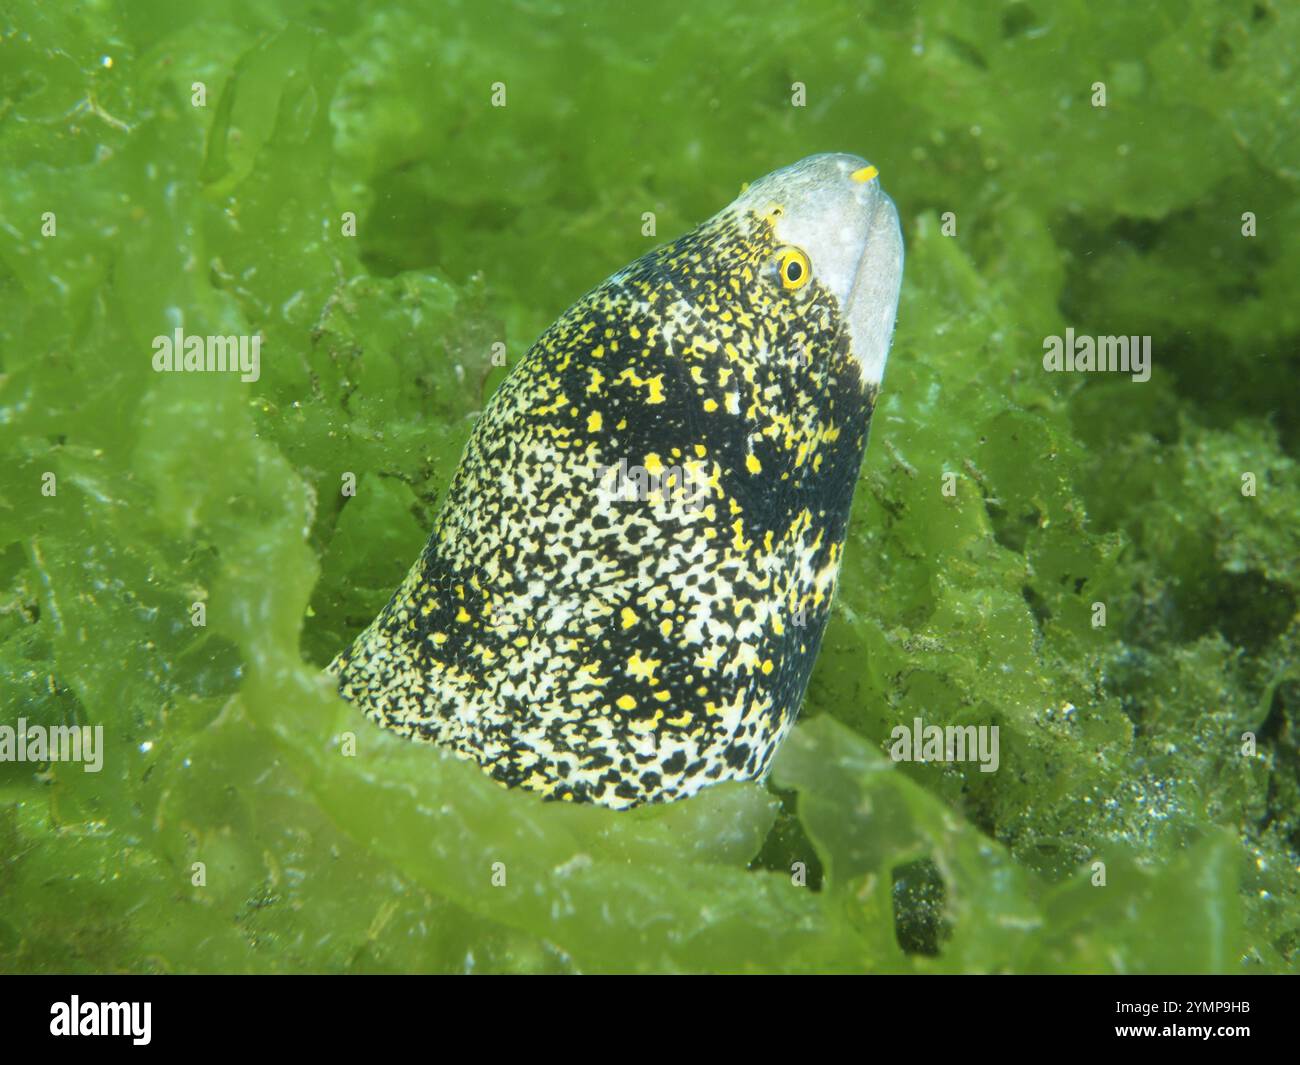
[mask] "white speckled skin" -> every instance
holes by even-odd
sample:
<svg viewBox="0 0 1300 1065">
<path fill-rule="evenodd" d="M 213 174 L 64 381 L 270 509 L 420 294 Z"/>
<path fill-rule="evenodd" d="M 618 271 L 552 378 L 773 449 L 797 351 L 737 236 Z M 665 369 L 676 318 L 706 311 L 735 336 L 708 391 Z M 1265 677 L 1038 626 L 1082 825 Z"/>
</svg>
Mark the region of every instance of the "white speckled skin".
<svg viewBox="0 0 1300 1065">
<path fill-rule="evenodd" d="M 897 303 L 903 256 L 896 212 L 862 159 L 823 154 L 768 175 L 698 228 L 644 256 L 583 297 L 540 337 L 492 398 L 472 433 L 425 550 L 385 610 L 332 665 L 342 693 L 377 723 L 414 740 L 438 743 L 476 761 L 497 781 L 555 798 L 620 808 L 687 797 L 713 782 L 762 778 L 798 714 L 828 615 Z M 603 473 L 615 468 L 642 471 L 637 492 L 610 490 Z M 794 285 L 782 271 L 792 254 L 809 264 Z"/>
</svg>

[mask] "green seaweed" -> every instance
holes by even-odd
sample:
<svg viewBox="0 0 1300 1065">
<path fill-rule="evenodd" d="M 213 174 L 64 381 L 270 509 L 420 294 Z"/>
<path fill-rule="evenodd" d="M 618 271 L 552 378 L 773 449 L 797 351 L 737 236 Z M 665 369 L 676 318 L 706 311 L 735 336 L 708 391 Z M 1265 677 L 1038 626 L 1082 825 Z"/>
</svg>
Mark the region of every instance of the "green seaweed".
<svg viewBox="0 0 1300 1065">
<path fill-rule="evenodd" d="M 494 971 L 1283 972 L 1300 967 L 1300 482 L 1297 471 L 1300 122 L 1292 102 L 1300 10 L 1268 0 L 1166 4 L 912 4 L 464 5 L 401 0 L 374 11 L 285 0 L 181 8 L 161 0 L 62 9 L 16 0 L 0 26 L 0 723 L 103 725 L 104 768 L 0 761 L 0 969 L 7 971 Z M 779 755 L 771 783 L 719 786 L 683 803 L 624 814 L 548 803 L 497 787 L 473 766 L 381 733 L 335 696 L 320 669 L 380 608 L 418 552 L 476 413 L 512 359 L 586 287 L 727 202 L 743 181 L 822 149 L 868 154 L 900 207 L 909 249 L 899 327 L 858 493 L 838 599 L 801 722 Z M 174 330 L 263 336 L 260 379 L 153 372 L 151 338 Z M 1065 331 L 1152 336 L 1152 379 L 1042 372 L 1042 340 Z M 1000 767 L 890 761 L 891 730 L 914 720 L 1000 727 Z M 791 106 L 791 83 L 806 83 L 808 106 Z"/>
</svg>

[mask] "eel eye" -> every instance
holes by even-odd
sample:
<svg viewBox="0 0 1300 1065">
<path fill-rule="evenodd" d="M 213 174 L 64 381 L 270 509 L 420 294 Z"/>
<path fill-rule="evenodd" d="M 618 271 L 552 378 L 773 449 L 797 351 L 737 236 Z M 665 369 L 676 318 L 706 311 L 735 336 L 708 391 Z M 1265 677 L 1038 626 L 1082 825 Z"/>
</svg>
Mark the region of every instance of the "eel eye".
<svg viewBox="0 0 1300 1065">
<path fill-rule="evenodd" d="M 811 269 L 809 260 L 806 254 L 797 248 L 787 247 L 780 252 L 778 270 L 783 287 L 790 291 L 800 289 L 807 283 L 811 276 Z"/>
</svg>

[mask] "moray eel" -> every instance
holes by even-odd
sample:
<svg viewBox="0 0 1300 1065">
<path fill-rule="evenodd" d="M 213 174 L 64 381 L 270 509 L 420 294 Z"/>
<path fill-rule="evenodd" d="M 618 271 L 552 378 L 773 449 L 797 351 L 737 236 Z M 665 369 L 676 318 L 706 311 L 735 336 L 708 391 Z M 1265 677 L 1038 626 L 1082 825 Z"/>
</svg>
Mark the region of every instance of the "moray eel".
<svg viewBox="0 0 1300 1065">
<path fill-rule="evenodd" d="M 716 781 L 763 778 L 800 707 L 827 620 L 872 413 L 889 349 L 901 282 L 903 248 L 898 216 L 872 165 L 857 156 L 824 153 L 755 180 L 729 206 L 679 239 L 651 251 L 581 298 L 538 339 L 492 397 L 472 433 L 423 553 L 382 613 L 330 666 L 342 695 L 378 724 L 414 740 L 435 742 L 476 761 L 497 781 L 559 799 L 623 808 L 683 798 Z"/>
</svg>

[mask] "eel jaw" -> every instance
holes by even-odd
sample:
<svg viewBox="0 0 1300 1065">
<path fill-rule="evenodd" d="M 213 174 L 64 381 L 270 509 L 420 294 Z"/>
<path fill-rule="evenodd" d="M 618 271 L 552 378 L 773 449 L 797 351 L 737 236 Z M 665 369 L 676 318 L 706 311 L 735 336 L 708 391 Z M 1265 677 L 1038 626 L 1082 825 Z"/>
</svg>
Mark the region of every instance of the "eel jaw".
<svg viewBox="0 0 1300 1065">
<path fill-rule="evenodd" d="M 864 383 L 871 387 L 878 387 L 882 381 L 893 333 L 902 279 L 904 252 L 899 216 L 893 201 L 880 188 L 877 180 L 869 182 L 871 216 L 866 237 L 846 305 L 842 308 L 851 343 L 851 349 L 861 368 Z"/>
<path fill-rule="evenodd" d="M 752 216 L 770 222 L 778 243 L 801 248 L 810 258 L 813 274 L 836 298 L 866 390 L 875 390 L 881 383 L 892 337 L 903 269 L 903 245 L 898 213 L 892 200 L 882 189 L 878 170 L 860 156 L 842 153 L 813 155 L 763 177 L 747 187 L 728 209 L 743 218 Z"/>
</svg>

